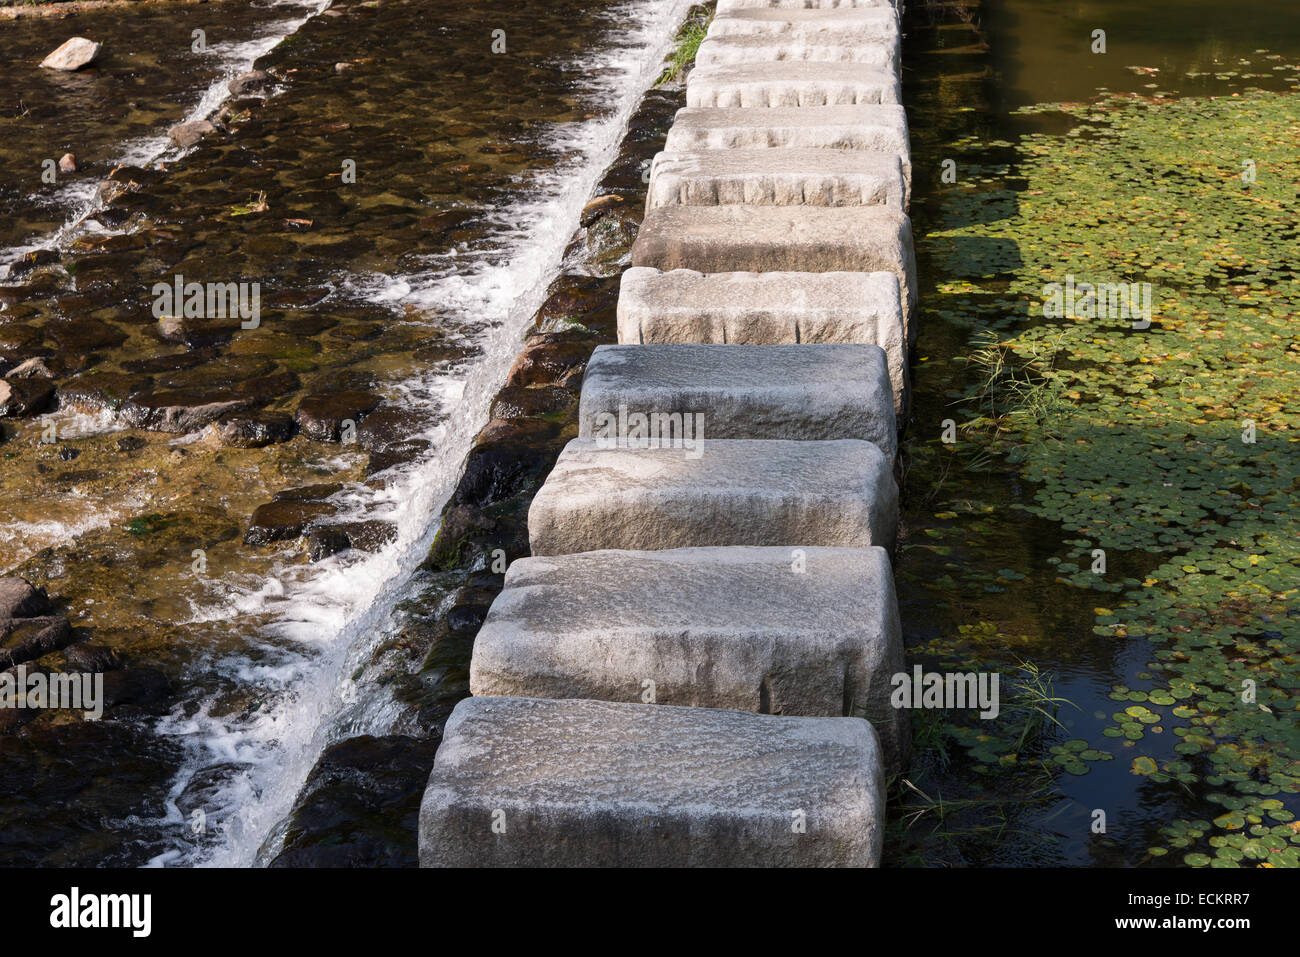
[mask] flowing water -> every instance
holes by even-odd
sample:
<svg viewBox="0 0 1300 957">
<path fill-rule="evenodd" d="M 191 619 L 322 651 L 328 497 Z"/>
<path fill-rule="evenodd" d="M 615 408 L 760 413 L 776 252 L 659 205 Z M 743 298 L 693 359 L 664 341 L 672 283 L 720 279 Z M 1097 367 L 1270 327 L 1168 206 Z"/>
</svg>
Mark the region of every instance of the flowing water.
<svg viewBox="0 0 1300 957">
<path fill-rule="evenodd" d="M 333 742 L 407 730 L 384 657 L 407 640 L 398 617 L 448 618 L 452 612 L 426 560 L 441 510 L 590 194 L 688 4 L 632 0 L 551 4 L 396 2 L 318 4 L 221 2 L 0 23 L 0 249 L 0 354 L 4 368 L 37 357 L 59 386 L 59 408 L 0 424 L 0 569 L 46 586 L 106 671 L 106 720 L 49 711 L 0 725 L 0 864 L 245 865 L 274 859 L 307 773 Z M 1180 864 L 1182 855 L 1151 856 L 1170 820 L 1219 814 L 1198 766 L 1188 787 L 1135 774 L 1123 742 L 1104 736 L 1119 686 L 1141 688 L 1150 651 L 1140 634 L 1122 642 L 1097 634 L 1103 597 L 1062 580 L 1059 563 L 1074 544 L 1058 522 L 1023 512 L 1036 487 L 1012 464 L 939 445 L 939 422 L 964 415 L 976 331 L 1010 334 L 1026 322 L 999 297 L 1024 267 L 1024 250 L 1000 239 L 951 239 L 952 231 L 1013 215 L 1025 189 L 1017 145 L 1035 133 L 1068 134 L 1078 121 L 1059 111 L 1012 113 L 1033 104 L 1092 101 L 1103 89 L 1168 100 L 1295 87 L 1300 12 L 1171 0 L 1073 3 L 909 3 L 905 78 L 917 181 L 913 212 L 923 293 L 897 580 L 910 660 L 930 667 L 1039 668 L 1008 700 L 1011 721 L 990 729 L 956 715 L 918 716 L 918 758 L 891 798 L 890 861 L 914 864 Z M 388 418 L 361 443 L 295 438 L 249 449 L 204 426 L 171 433 L 135 427 L 149 410 L 228 403 L 268 424 L 293 412 L 306 394 L 374 393 Z M 261 283 L 260 326 L 200 322 L 167 333 L 154 315 L 153 285 L 181 274 L 186 280 Z M 252 512 L 290 488 L 289 509 L 347 530 L 354 549 L 308 563 L 294 536 L 245 545 Z M 73 33 L 107 43 L 97 69 L 64 77 L 36 69 L 39 59 Z M 226 97 L 225 82 L 254 62 L 276 78 L 267 98 Z M 1131 592 L 1162 558 L 1112 551 L 1111 579 Z M 209 116 L 221 129 L 185 153 L 167 145 L 169 125 Z M 81 171 L 44 184 L 41 160 L 75 152 Z M 1051 687 L 1060 727 L 1021 711 Z M 1065 744 L 1084 742 L 1123 760 L 1075 760 Z M 75 665 L 70 649 L 37 662 L 54 669 Z M 940 179 L 946 158 L 957 160 L 960 189 Z M 1092 30 L 1107 30 L 1107 53 L 1091 53 Z M 1294 808 L 1296 792 L 1283 774 L 1279 803 Z M 1153 730 L 1141 747 L 1167 761 Z M 206 31 L 207 52 L 192 50 L 194 29 Z M 1094 831 L 1095 809 L 1106 809 L 1109 830 Z M 1010 752 L 1033 771 L 1005 767 Z"/>
<path fill-rule="evenodd" d="M 7 863 L 248 864 L 273 854 L 279 824 L 324 745 L 339 735 L 386 731 L 396 712 L 363 667 L 392 631 L 391 615 L 436 533 L 436 518 L 588 199 L 642 93 L 653 81 L 688 3 L 599 2 L 521 6 L 500 0 L 472 6 L 426 0 L 294 8 L 226 3 L 161 11 L 154 28 L 120 12 L 77 17 L 75 32 L 106 42 L 107 58 L 90 85 L 59 88 L 55 127 L 25 128 L 18 89 L 5 90 L 5 116 L 23 132 L 5 144 L 6 207 L 22 211 L 0 239 L 19 251 L 52 247 L 57 256 L 10 276 L 0 320 L 0 350 L 42 358 L 61 382 L 76 381 L 78 402 L 7 426 L 1 511 L 0 565 L 49 588 L 85 638 L 118 654 L 109 720 L 93 723 L 45 714 L 0 740 L 0 859 Z M 392 415 L 371 445 L 306 439 L 242 449 L 201 428 L 175 434 L 133 428 L 132 410 L 152 395 L 170 403 L 245 402 L 257 414 L 291 413 L 303 395 L 350 391 L 376 394 Z M 262 310 L 258 329 L 198 325 L 179 341 L 160 336 L 150 290 L 180 273 L 186 280 L 260 283 Z M 259 546 L 241 541 L 254 508 L 295 487 L 365 545 L 309 564 L 292 538 Z M 221 87 L 277 29 L 293 34 L 256 62 L 278 81 L 266 101 L 235 99 L 217 109 L 220 131 L 179 156 L 158 137 L 172 121 L 212 113 Z M 76 151 L 84 179 L 44 192 L 28 177 L 32 155 Z M 38 60 L 71 29 L 59 20 L 20 23 L 24 62 Z M 126 188 L 102 207 L 86 208 L 95 185 L 121 163 L 113 178 Z M 208 55 L 175 51 L 199 22 L 207 32 Z"/>
</svg>

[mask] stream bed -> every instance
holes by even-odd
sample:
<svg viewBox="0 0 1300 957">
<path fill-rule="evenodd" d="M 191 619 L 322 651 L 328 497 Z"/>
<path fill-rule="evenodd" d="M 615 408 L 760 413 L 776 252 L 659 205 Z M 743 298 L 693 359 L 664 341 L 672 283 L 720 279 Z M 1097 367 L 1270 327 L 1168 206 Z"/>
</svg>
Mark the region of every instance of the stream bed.
<svg viewBox="0 0 1300 957">
<path fill-rule="evenodd" d="M 246 865 L 275 856 L 282 822 L 322 750 L 333 738 L 388 730 L 401 709 L 365 669 L 396 629 L 391 617 L 434 539 L 440 513 L 600 176 L 613 160 L 629 117 L 655 78 L 689 3 L 588 2 L 549 7 L 384 0 L 326 8 L 229 3 L 150 9 L 157 30 L 123 10 L 0 24 L 22 42 L 21 63 L 31 67 L 73 30 L 105 43 L 105 61 L 86 75 L 98 89 L 57 83 L 26 111 L 20 75 L 5 95 L 4 205 L 12 267 L 0 292 L 0 353 L 7 369 L 39 361 L 32 384 L 57 391 L 50 408 L 3 421 L 0 567 L 46 588 L 73 625 L 74 644 L 33 664 L 59 671 L 90 655 L 105 672 L 107 710 L 99 723 L 61 712 L 11 712 L 0 734 L 0 861 L 7 864 Z M 155 283 L 258 283 L 261 316 L 253 329 L 236 318 L 159 318 Z M 36 202 L 30 172 L 67 149 L 78 155 L 79 181 L 47 185 Z M 272 81 L 255 95 L 221 96 L 261 42 L 269 48 L 255 63 Z M 208 115 L 216 129 L 186 152 L 165 143 L 169 124 Z M 194 24 L 205 25 L 209 54 L 189 51 Z M 289 35 L 270 49 L 276 23 Z"/>
</svg>

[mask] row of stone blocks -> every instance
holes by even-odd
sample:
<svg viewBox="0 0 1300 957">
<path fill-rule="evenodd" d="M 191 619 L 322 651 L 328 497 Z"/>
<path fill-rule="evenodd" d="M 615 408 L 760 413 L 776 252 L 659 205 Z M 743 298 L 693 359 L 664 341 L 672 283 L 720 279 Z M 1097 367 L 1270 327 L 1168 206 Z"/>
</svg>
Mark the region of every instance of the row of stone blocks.
<svg viewBox="0 0 1300 957">
<path fill-rule="evenodd" d="M 528 513 L 532 558 L 515 560 L 474 644 L 468 700 L 459 703 L 446 727 L 420 813 L 420 855 L 425 866 L 582 865 L 864 866 L 880 862 L 885 774 L 905 764 L 910 742 L 905 713 L 890 706 L 890 679 L 904 668 L 890 557 L 898 514 L 894 466 L 899 416 L 905 409 L 916 292 L 907 206 L 911 182 L 906 119 L 898 102 L 898 21 L 890 0 L 721 0 L 664 150 L 652 167 L 646 215 L 619 292 L 619 345 L 597 348 L 580 392 L 579 436 L 567 445 Z"/>
</svg>

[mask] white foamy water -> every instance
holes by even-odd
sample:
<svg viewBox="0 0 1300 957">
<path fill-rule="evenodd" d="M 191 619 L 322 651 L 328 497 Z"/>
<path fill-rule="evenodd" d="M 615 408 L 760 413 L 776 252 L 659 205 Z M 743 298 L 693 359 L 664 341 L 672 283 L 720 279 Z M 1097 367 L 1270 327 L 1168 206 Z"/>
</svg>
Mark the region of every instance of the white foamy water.
<svg viewBox="0 0 1300 957">
<path fill-rule="evenodd" d="M 207 46 L 206 55 L 216 58 L 221 64 L 219 74 L 180 122 L 191 122 L 209 119 L 230 96 L 227 82 L 252 68 L 253 63 L 328 7 L 333 0 L 271 0 L 270 7 L 292 8 L 300 15 L 267 24 L 259 36 L 240 42 L 214 43 Z M 63 248 L 84 231 L 93 226 L 97 232 L 114 233 L 92 219 L 101 206 L 96 197 L 99 182 L 83 179 L 63 187 L 49 198 L 69 212 L 64 225 L 51 234 L 33 238 L 25 244 L 0 249 L 0 283 L 7 279 L 11 263 L 28 253 L 44 249 Z M 167 155 L 178 157 L 187 153 L 173 147 L 164 129 L 155 134 L 126 141 L 111 164 L 146 167 Z M 28 197 L 31 202 L 41 201 L 40 197 Z"/>
<path fill-rule="evenodd" d="M 393 608 L 413 591 L 412 575 L 426 555 L 436 533 L 438 514 L 454 488 L 475 435 L 487 421 L 490 404 L 520 348 L 522 334 L 557 272 L 585 202 L 616 153 L 626 122 L 658 72 L 691 0 L 657 4 L 633 0 L 610 11 L 618 33 L 599 42 L 616 46 L 593 53 L 583 67 L 590 78 L 585 94 L 602 109 L 597 118 L 557 129 L 548 141 L 569 160 L 532 180 L 527 197 L 498 217 L 509 232 L 495 237 L 494 252 L 448 258 L 421 275 L 355 277 L 349 284 L 377 302 L 482 317 L 479 358 L 455 376 L 426 374 L 393 386 L 388 395 L 409 407 L 423 407 L 450 413 L 434 433 L 430 453 L 399 471 L 381 491 L 358 486 L 334 497 L 362 515 L 396 522 L 397 539 L 378 553 L 357 558 L 354 552 L 312 565 L 283 565 L 261 580 L 222 585 L 226 592 L 195 612 L 194 621 L 223 621 L 245 617 L 264 622 L 248 654 L 210 662 L 205 667 L 254 691 L 261 705 L 253 714 L 215 715 L 213 702 L 193 702 L 160 723 L 159 732 L 177 739 L 189 756 L 172 789 L 169 816 L 153 826 L 168 828 L 191 823 L 174 803 L 197 773 L 230 762 L 243 768 L 208 794 L 204 827 L 216 829 L 217 843 L 187 842 L 153 859 L 155 865 L 249 866 L 258 862 L 258 849 L 267 841 L 267 857 L 279 850 L 275 833 L 324 747 L 341 736 L 389 733 L 396 713 L 387 695 L 351 678 L 394 627 Z"/>
</svg>

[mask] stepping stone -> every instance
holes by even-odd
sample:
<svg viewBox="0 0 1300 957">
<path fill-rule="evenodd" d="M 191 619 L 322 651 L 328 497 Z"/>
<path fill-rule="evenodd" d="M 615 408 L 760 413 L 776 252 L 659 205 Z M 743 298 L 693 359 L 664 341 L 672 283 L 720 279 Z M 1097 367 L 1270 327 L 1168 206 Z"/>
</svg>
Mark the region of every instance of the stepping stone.
<svg viewBox="0 0 1300 957">
<path fill-rule="evenodd" d="M 608 551 L 515 560 L 474 642 L 469 684 L 474 695 L 593 699 L 693 706 L 785 715 L 866 717 L 878 733 L 889 771 L 902 768 L 909 743 L 908 711 L 891 706 L 891 677 L 905 671 L 901 632 L 889 556 L 882 548 L 723 547 L 644 551 Z"/>
<path fill-rule="evenodd" d="M 571 439 L 530 506 L 528 523 L 532 555 L 555 555 L 612 548 L 648 550 L 715 545 L 863 546 L 876 545 L 893 548 L 897 521 L 897 488 L 887 458 L 874 444 L 860 440 L 823 441 L 692 439 L 677 446 L 629 437 L 611 449 L 595 438 Z"/>
<path fill-rule="evenodd" d="M 791 34 L 772 36 L 763 34 L 720 36 L 705 39 L 698 49 L 695 61 L 697 69 L 737 63 L 772 62 L 851 62 L 894 73 L 899 71 L 899 48 L 898 35 L 871 40 L 837 35 L 832 30 L 803 35 Z"/>
<path fill-rule="evenodd" d="M 764 9 L 783 11 L 809 11 L 881 9 L 894 10 L 903 0 L 718 0 L 717 7 L 719 12 L 735 10 Z"/>
<path fill-rule="evenodd" d="M 884 351 L 876 345 L 752 345 L 665 344 L 597 347 L 585 370 L 579 409 L 579 437 L 590 438 L 627 436 L 629 417 L 638 413 L 683 424 L 686 416 L 701 415 L 707 439 L 774 439 L 807 440 L 859 439 L 874 443 L 892 464 L 897 452 L 897 431 L 893 396 Z"/>
<path fill-rule="evenodd" d="M 898 40 L 900 29 L 897 13 L 887 4 L 853 8 L 817 9 L 777 8 L 724 6 L 725 0 L 719 6 L 706 34 L 706 39 L 745 36 L 762 36 L 770 39 L 796 37 L 819 43 L 839 43 L 868 42 L 874 40 Z"/>
<path fill-rule="evenodd" d="M 457 704 L 447 723 L 419 812 L 419 854 L 422 867 L 698 866 L 703 867 L 878 866 L 884 827 L 884 773 L 876 736 L 868 722 L 859 718 L 789 718 L 720 710 L 589 701 L 516 698 L 468 698 Z"/>
<path fill-rule="evenodd" d="M 900 82 L 895 72 L 855 63 L 782 62 L 771 63 L 740 63 L 692 70 L 687 81 L 686 106 L 717 108 L 819 107 L 833 105 L 900 104 Z"/>
<path fill-rule="evenodd" d="M 617 306 L 619 343 L 626 344 L 707 343 L 764 346 L 803 343 L 864 343 L 878 345 L 885 351 L 896 412 L 902 413 L 907 397 L 907 351 L 898 278 L 892 273 L 726 272 L 706 274 L 680 268 L 669 272 L 636 266 L 623 272 Z"/>
<path fill-rule="evenodd" d="M 857 106 L 801 107 L 771 108 L 765 110 L 698 108 L 682 108 L 676 114 L 664 147 L 665 152 L 677 153 L 707 150 L 748 150 L 765 148 L 853 150 L 891 154 L 899 157 L 910 187 L 911 167 L 907 117 L 903 106 L 895 103 Z"/>
<path fill-rule="evenodd" d="M 903 288 L 904 326 L 910 346 L 916 339 L 911 317 L 916 303 L 915 267 L 910 222 L 905 214 L 891 207 L 752 207 L 735 205 L 711 207 L 661 207 L 648 210 L 631 251 L 632 265 L 664 270 L 691 269 L 706 273 L 791 271 L 802 272 L 893 272 Z"/>
<path fill-rule="evenodd" d="M 909 199 L 906 181 L 899 156 L 859 151 L 801 149 L 742 149 L 658 154 L 653 161 L 646 208 L 677 205 L 700 206 L 730 205 L 797 206 L 863 206 L 886 205 L 905 210 Z"/>
</svg>

